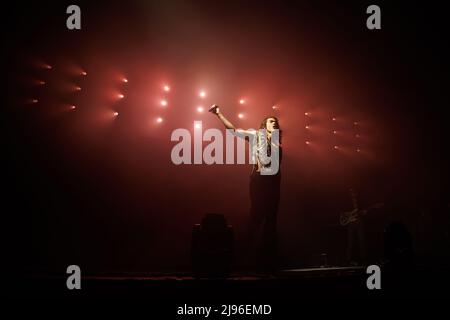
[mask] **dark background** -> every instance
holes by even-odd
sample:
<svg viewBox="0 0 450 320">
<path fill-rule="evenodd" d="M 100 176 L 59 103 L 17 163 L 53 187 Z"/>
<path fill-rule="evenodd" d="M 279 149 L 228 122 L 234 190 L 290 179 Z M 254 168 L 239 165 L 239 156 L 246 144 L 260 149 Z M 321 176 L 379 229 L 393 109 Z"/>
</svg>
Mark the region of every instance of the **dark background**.
<svg viewBox="0 0 450 320">
<path fill-rule="evenodd" d="M 403 220 L 412 234 L 419 264 L 449 265 L 449 227 L 448 130 L 446 112 L 448 104 L 448 29 L 443 8 L 438 2 L 415 6 L 409 2 L 381 3 L 382 30 L 370 31 L 365 26 L 369 2 L 285 1 L 223 1 L 116 1 L 77 2 L 82 12 L 82 31 L 67 31 L 65 11 L 70 2 L 48 2 L 10 4 L 2 6 L 4 82 L 2 128 L 4 233 L 8 267 L 20 272 L 63 273 L 68 264 L 77 264 L 87 273 L 115 272 L 180 271 L 189 270 L 189 249 L 192 226 L 207 212 L 222 212 L 237 230 L 238 242 L 249 207 L 248 188 L 249 165 L 229 166 L 174 166 L 170 160 L 170 134 L 174 128 L 192 128 L 193 120 L 202 120 L 204 128 L 219 127 L 218 121 L 209 115 L 196 115 L 197 91 L 204 86 L 208 92 L 205 107 L 215 102 L 223 107 L 223 112 L 241 127 L 257 127 L 264 115 L 276 113 L 283 129 L 282 195 L 279 213 L 280 248 L 284 267 L 314 266 L 320 253 L 327 252 L 332 265 L 344 264 L 346 233 L 338 224 L 338 213 L 351 209 L 347 188 L 357 186 L 363 206 L 384 201 L 385 207 L 368 217 L 370 260 L 381 261 L 383 227 L 392 220 Z M 169 107 L 163 110 L 156 101 L 162 97 L 161 84 L 170 83 Z M 236 102 L 242 95 L 249 98 L 248 106 L 240 107 Z M 153 123 L 156 116 L 164 116 L 163 126 Z M 119 101 L 114 99 L 116 92 L 123 92 L 126 98 Z M 87 71 L 87 78 L 76 74 L 77 67 Z M 244 107 L 245 122 L 235 116 Z M 83 88 L 78 94 L 70 90 L 75 84 Z M 345 135 L 336 137 L 329 133 L 337 129 Z M 35 86 L 36 80 L 46 80 L 46 86 Z M 52 70 L 42 69 L 43 62 L 52 65 Z M 120 76 L 126 76 L 130 83 L 120 83 Z M 78 107 L 74 112 L 67 110 L 72 103 Z M 307 123 L 318 130 L 305 131 Z M 362 142 L 354 139 L 356 132 L 363 137 Z M 338 144 L 343 150 L 335 153 L 333 146 Z M 40 99 L 36 105 L 28 102 L 33 98 Z M 119 111 L 119 118 L 111 117 L 113 111 Z M 364 152 L 354 153 L 358 146 Z"/>
</svg>

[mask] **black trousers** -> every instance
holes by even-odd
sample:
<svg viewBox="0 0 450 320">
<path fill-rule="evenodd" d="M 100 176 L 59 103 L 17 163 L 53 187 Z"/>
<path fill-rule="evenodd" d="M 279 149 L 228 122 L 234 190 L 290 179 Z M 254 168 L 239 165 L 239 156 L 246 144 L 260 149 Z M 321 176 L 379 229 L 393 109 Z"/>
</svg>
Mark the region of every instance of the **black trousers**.
<svg viewBox="0 0 450 320">
<path fill-rule="evenodd" d="M 280 198 L 280 188 L 281 176 L 279 172 L 277 175 L 262 175 L 258 172 L 254 171 L 250 177 L 250 194 L 251 204 L 250 215 L 248 225 L 248 230 L 249 248 L 251 251 L 248 256 L 252 257 L 258 268 L 267 271 L 276 271 L 278 258 L 277 255 L 277 215 Z"/>
</svg>

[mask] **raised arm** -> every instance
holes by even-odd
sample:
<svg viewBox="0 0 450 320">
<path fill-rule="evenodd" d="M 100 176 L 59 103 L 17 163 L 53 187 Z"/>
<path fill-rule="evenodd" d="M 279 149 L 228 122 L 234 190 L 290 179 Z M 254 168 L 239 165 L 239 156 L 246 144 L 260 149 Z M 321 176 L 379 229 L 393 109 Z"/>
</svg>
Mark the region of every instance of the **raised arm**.
<svg viewBox="0 0 450 320">
<path fill-rule="evenodd" d="M 233 135 L 246 140 L 252 139 L 256 136 L 256 131 L 252 129 L 248 130 L 245 130 L 237 128 L 220 112 L 219 107 L 220 106 L 214 105 L 210 107 L 209 112 L 210 112 L 216 115 L 224 125 L 226 129 L 230 129 Z"/>
<path fill-rule="evenodd" d="M 216 115 L 221 121 L 224 125 L 226 129 L 229 129 L 236 130 L 235 126 L 220 112 L 219 106 L 215 105 L 214 105 L 210 107 L 209 111 Z"/>
</svg>

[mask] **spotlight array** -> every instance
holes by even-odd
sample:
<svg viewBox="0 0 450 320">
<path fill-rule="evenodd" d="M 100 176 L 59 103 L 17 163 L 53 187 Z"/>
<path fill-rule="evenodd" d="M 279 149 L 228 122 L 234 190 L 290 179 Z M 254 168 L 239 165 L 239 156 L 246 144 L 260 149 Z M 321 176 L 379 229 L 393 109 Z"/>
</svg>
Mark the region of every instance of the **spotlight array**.
<svg viewBox="0 0 450 320">
<path fill-rule="evenodd" d="M 329 135 L 329 139 L 343 139 L 342 144 L 338 141 L 331 145 L 331 149 L 333 150 L 345 152 L 352 149 L 356 152 L 361 153 L 361 147 L 348 148 L 348 144 L 351 139 L 357 138 L 361 138 L 359 132 L 352 132 L 360 123 L 356 121 L 352 122 L 343 121 L 339 117 L 335 116 L 329 118 L 332 122 L 334 127 L 339 124 L 339 128 L 334 128 L 329 131 L 324 128 L 321 129 L 320 126 L 316 126 L 312 127 L 308 122 L 313 121 L 312 113 L 308 111 L 303 114 L 308 118 L 306 118 L 307 122 L 305 125 L 305 133 L 308 137 L 304 140 L 306 145 L 311 145 L 311 134 L 316 134 L 322 139 L 324 136 L 324 132 L 329 132 L 330 136 Z M 351 123 L 355 127 L 349 127 Z M 356 140 L 353 141 L 356 143 Z M 315 119 L 316 121 L 319 119 Z"/>
<path fill-rule="evenodd" d="M 167 84 L 164 84 L 161 88 L 164 94 L 159 103 L 162 107 L 167 107 L 169 103 L 168 104 L 167 94 L 171 91 L 171 87 Z M 206 90 L 202 89 L 198 92 L 198 96 L 203 102 L 207 95 Z M 316 126 L 312 128 L 308 122 L 304 128 L 308 131 L 308 135 L 314 133 Z M 339 132 L 339 136 L 345 136 L 345 130 L 341 132 L 341 129 L 330 130 L 335 137 Z M 204 105 L 198 105 L 196 108 L 197 113 L 203 114 L 205 110 Z M 311 111 L 307 111 L 303 113 L 307 118 L 309 122 L 313 120 Z M 164 122 L 163 117 L 157 116 L 154 120 L 158 125 Z M 41 64 L 41 68 L 49 70 L 54 69 L 50 64 Z M 247 104 L 247 100 L 243 97 L 238 99 L 238 104 L 241 105 Z M 36 97 L 27 101 L 37 105 L 39 101 Z M 340 150 L 341 148 L 340 144 L 331 145 L 333 150 Z M 236 115 L 240 119 L 245 119 L 245 113 L 240 112 Z M 304 141 L 307 146 L 312 144 L 310 137 L 309 137 Z M 121 99 L 125 98 L 124 93 L 118 93 L 116 98 Z M 124 76 L 119 80 L 123 83 L 128 83 L 128 79 Z M 201 124 L 195 122 L 194 129 L 201 129 Z M 360 122 L 356 121 L 352 122 L 354 127 L 360 127 Z M 75 84 L 74 89 L 76 91 L 81 91 L 81 86 Z M 87 72 L 81 68 L 80 74 L 83 76 L 87 76 Z M 47 81 L 42 80 L 35 82 L 41 85 L 45 85 Z M 119 117 L 119 112 L 114 110 L 112 113 L 114 117 Z M 359 132 L 353 133 L 352 137 L 356 138 L 360 138 Z M 75 110 L 78 108 L 74 105 L 70 105 L 68 110 Z M 354 149 L 357 153 L 361 153 L 361 147 L 359 146 Z M 279 109 L 279 105 L 273 105 L 271 109 L 275 110 Z M 337 122 L 337 117 L 335 116 L 330 118 L 333 122 Z M 349 150 L 344 145 L 341 150 Z M 340 124 L 343 121 L 339 121 Z"/>
</svg>

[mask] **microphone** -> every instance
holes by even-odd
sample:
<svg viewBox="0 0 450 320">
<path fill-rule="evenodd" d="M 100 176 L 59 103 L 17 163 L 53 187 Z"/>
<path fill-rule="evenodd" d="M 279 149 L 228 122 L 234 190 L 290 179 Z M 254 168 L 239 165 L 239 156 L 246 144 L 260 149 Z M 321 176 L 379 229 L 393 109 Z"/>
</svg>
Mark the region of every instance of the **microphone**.
<svg viewBox="0 0 450 320">
<path fill-rule="evenodd" d="M 208 111 L 213 113 L 216 114 L 217 114 L 217 109 L 220 107 L 217 105 L 213 104 L 209 109 Z"/>
</svg>

